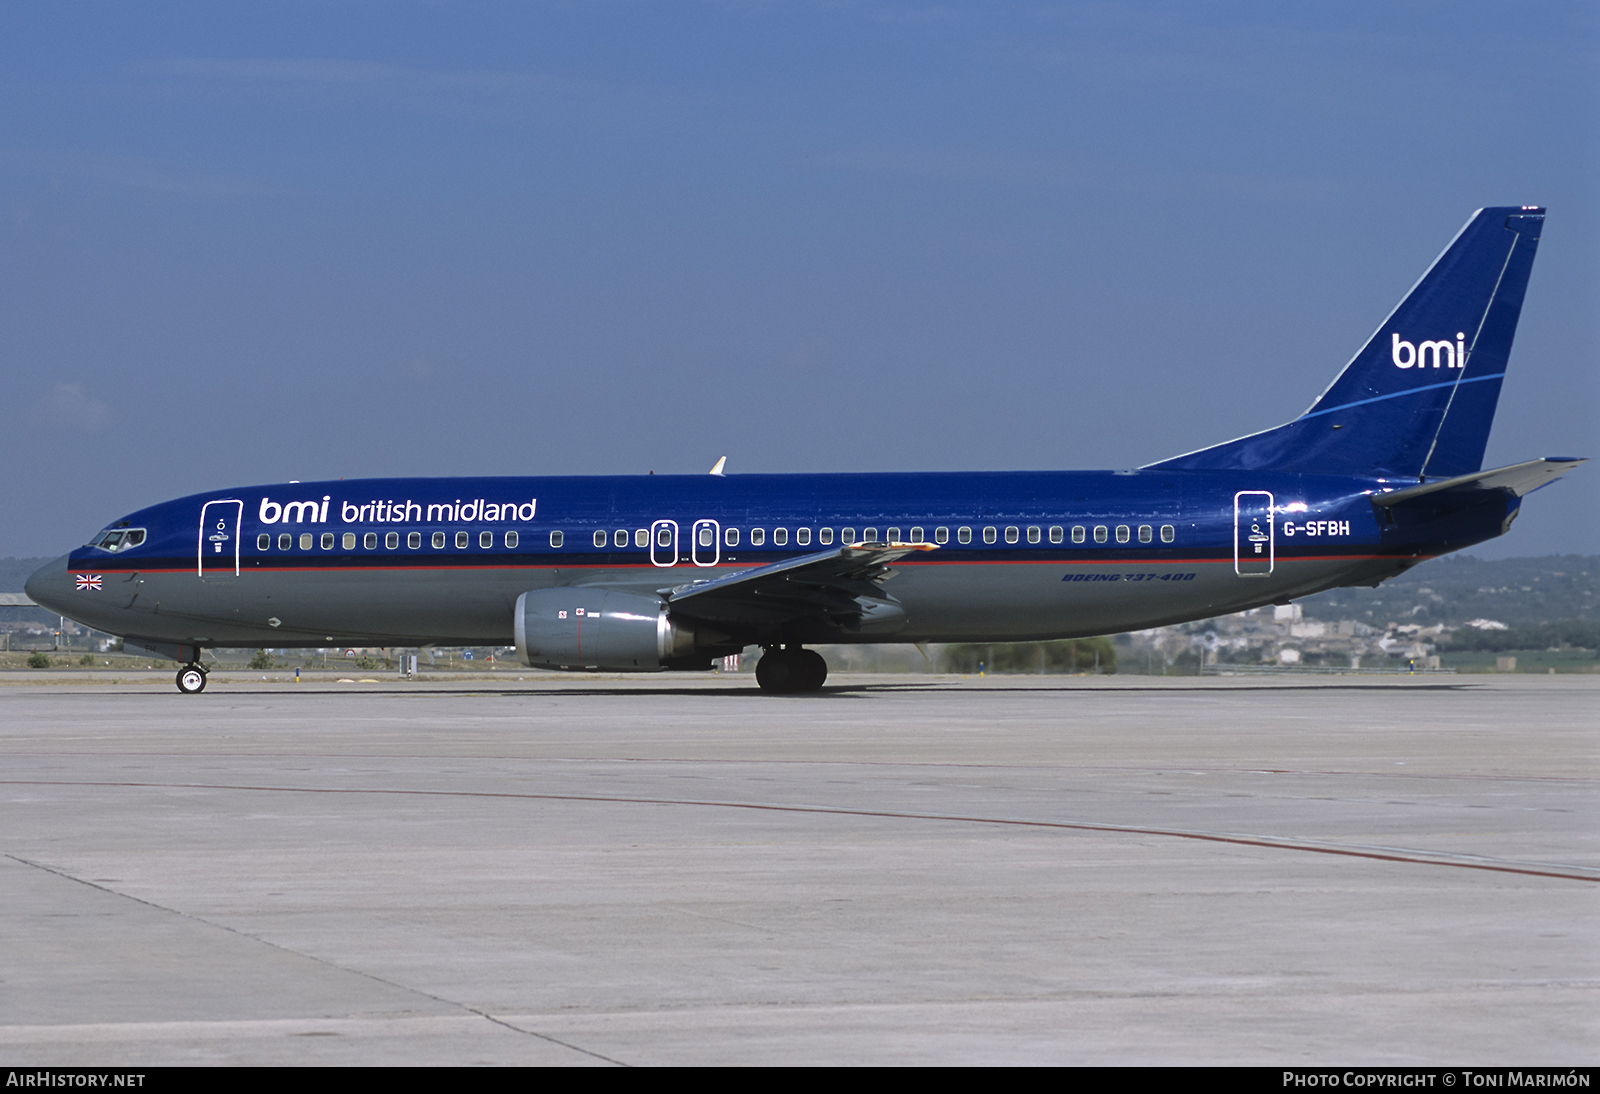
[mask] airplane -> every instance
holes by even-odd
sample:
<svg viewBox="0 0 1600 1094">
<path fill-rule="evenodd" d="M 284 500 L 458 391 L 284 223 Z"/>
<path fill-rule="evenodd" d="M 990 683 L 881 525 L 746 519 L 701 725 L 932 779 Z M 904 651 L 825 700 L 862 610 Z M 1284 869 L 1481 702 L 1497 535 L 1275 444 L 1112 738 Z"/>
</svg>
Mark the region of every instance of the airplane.
<svg viewBox="0 0 1600 1094">
<path fill-rule="evenodd" d="M 1004 642 L 1085 637 L 1174 624 L 1291 600 L 1338 586 L 1373 586 L 1423 561 L 1506 533 L 1525 495 L 1585 461 L 1570 456 L 1538 459 L 1484 471 L 1481 464 L 1546 211 L 1538 206 L 1478 209 L 1356 355 L 1302 415 L 1281 426 L 1133 469 L 1071 472 L 726 474 L 724 456 L 709 475 L 368 479 L 274 484 L 198 494 L 131 512 L 29 578 L 25 591 L 38 604 L 180 665 L 178 690 L 198 694 L 207 684 L 203 650 L 219 647 L 514 645 L 521 664 L 542 669 L 615 672 L 710 669 L 715 659 L 759 645 L 756 681 L 766 693 L 816 692 L 827 677 L 816 643 Z"/>
</svg>

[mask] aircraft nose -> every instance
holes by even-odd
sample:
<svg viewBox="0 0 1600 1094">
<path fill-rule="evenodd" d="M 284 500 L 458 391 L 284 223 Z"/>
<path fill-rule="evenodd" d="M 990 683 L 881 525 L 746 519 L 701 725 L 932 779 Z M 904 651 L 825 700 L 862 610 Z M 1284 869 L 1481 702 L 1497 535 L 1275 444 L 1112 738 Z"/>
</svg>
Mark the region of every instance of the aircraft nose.
<svg viewBox="0 0 1600 1094">
<path fill-rule="evenodd" d="M 67 614 L 74 580 L 67 567 L 69 556 L 64 555 L 39 569 L 25 581 L 24 590 L 26 595 L 36 603 L 60 614 Z"/>
</svg>

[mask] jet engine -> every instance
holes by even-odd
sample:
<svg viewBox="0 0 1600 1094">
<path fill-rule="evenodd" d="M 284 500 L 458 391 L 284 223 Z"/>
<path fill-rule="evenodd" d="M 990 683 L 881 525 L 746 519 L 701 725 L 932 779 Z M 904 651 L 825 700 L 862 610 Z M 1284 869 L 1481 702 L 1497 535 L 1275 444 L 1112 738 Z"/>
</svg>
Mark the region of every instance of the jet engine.
<svg viewBox="0 0 1600 1094">
<path fill-rule="evenodd" d="M 659 596 L 578 586 L 526 592 L 519 597 L 515 609 L 515 639 L 519 660 L 529 667 L 581 671 L 659 671 L 667 668 L 709 668 L 709 654 L 696 655 L 696 621 L 672 617 Z"/>
</svg>

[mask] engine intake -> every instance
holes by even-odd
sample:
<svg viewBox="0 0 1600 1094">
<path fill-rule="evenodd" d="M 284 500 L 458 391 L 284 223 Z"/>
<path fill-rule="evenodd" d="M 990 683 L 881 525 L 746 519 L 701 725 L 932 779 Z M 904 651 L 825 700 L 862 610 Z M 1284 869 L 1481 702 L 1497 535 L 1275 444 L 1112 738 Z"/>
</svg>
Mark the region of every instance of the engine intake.
<svg viewBox="0 0 1600 1094">
<path fill-rule="evenodd" d="M 696 626 L 693 620 L 671 618 L 665 604 L 657 596 L 577 586 L 526 592 L 519 597 L 515 609 L 515 638 L 519 660 L 528 667 L 583 671 L 660 671 L 695 655 Z"/>
</svg>

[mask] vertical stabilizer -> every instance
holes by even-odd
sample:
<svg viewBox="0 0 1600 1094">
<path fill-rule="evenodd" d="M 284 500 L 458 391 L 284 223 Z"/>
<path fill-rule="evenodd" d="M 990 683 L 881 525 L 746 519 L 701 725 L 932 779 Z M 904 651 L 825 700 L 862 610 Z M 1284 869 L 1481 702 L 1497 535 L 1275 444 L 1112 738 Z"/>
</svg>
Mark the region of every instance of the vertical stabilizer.
<svg viewBox="0 0 1600 1094">
<path fill-rule="evenodd" d="M 1474 215 L 1307 413 L 1283 426 L 1152 465 L 1159 468 L 1256 469 L 1370 475 L 1420 480 L 1470 474 L 1480 469 L 1544 217 L 1543 207 L 1486 207 Z"/>
</svg>

